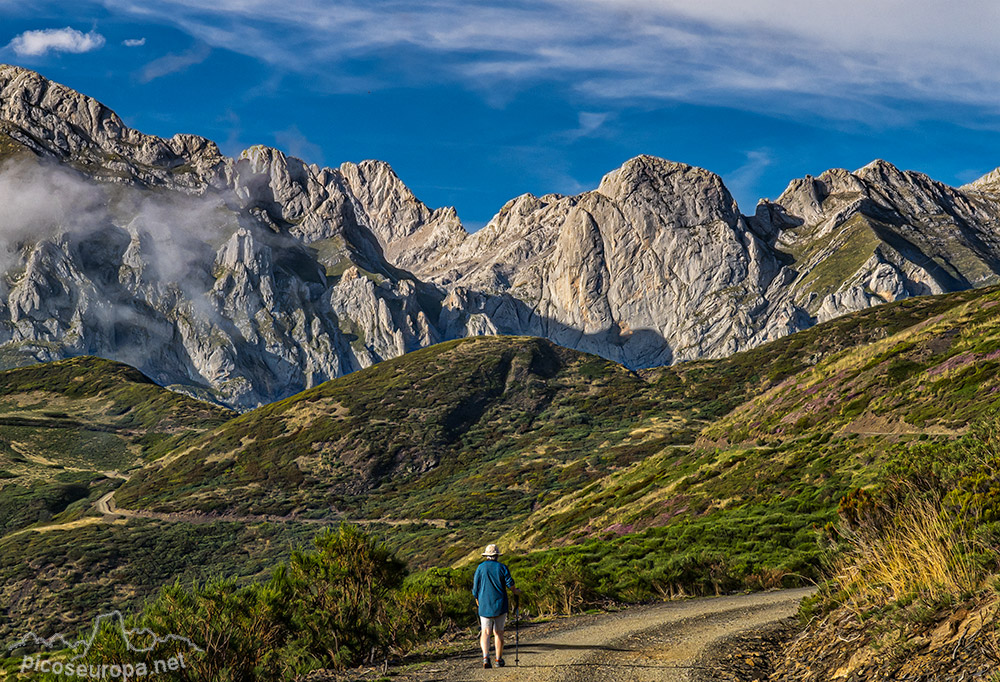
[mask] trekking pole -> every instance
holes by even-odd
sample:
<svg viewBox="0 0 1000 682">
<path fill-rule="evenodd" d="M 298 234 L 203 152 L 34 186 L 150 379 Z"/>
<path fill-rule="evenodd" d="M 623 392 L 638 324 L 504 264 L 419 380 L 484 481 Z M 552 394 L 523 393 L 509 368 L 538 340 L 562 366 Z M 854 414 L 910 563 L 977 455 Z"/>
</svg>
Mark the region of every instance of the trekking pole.
<svg viewBox="0 0 1000 682">
<path fill-rule="evenodd" d="M 519 665 L 518 655 L 519 651 L 519 595 L 515 595 L 514 605 L 515 607 L 515 666 Z"/>
</svg>

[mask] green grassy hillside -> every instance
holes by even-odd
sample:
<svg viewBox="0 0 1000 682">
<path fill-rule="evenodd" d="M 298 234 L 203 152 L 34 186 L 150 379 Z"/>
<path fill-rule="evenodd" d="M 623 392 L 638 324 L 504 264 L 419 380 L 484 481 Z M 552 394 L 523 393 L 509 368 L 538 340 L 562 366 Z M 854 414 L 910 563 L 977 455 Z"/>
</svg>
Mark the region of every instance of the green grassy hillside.
<svg viewBox="0 0 1000 682">
<path fill-rule="evenodd" d="M 138 473 L 116 495 L 121 505 L 156 509 L 323 515 L 340 514 L 369 518 L 495 519 L 523 514 L 544 501 L 657 451 L 664 443 L 691 440 L 684 422 L 659 413 L 654 395 L 640 377 L 608 361 L 531 338 L 491 337 L 447 342 L 382 363 L 238 417 Z"/>
<path fill-rule="evenodd" d="M 214 428 L 233 416 L 232 412 L 164 389 L 130 366 L 94 357 L 78 357 L 66 360 L 0 371 L 0 459 L 3 467 L 19 475 L 30 475 L 31 465 L 105 467 L 124 467 L 139 457 L 154 454 L 158 442 L 168 437 Z"/>
<path fill-rule="evenodd" d="M 141 600 L 171 576 L 254 576 L 319 529 L 301 519 L 363 519 L 414 567 L 464 565 L 484 543 L 499 538 L 516 573 L 548 609 L 606 600 L 639 601 L 677 594 L 796 584 L 818 577 L 840 501 L 855 488 L 875 488 L 902 471 L 932 469 L 970 422 L 1000 405 L 995 375 L 1000 351 L 1000 288 L 908 300 L 867 310 L 725 359 L 687 363 L 636 374 L 599 358 L 520 336 L 451 341 L 397 358 L 239 416 L 163 391 L 126 367 L 86 358 L 10 371 L 0 390 L 0 419 L 22 420 L 14 428 L 35 429 L 6 446 L 0 500 L 21 510 L 27 493 L 38 512 L 9 522 L 3 549 L 36 559 L 32 572 L 15 563 L 0 567 L 25 619 L 38 608 L 55 608 L 68 623 L 74 610 Z M 144 577 L 141 553 L 105 549 L 161 542 L 197 537 L 187 559 Z M 133 468 L 114 496 L 120 507 L 181 516 L 96 522 L 93 501 L 119 484 L 99 472 Z M 45 519 L 68 524 L 89 515 L 93 523 L 41 533 L 10 534 Z M 56 556 L 85 532 L 87 550 L 63 567 Z M 225 540 L 228 532 L 251 543 L 244 550 Z M 246 515 L 286 515 L 271 525 Z M 113 594 L 104 587 L 109 571 L 116 575 Z"/>
<path fill-rule="evenodd" d="M 288 557 L 293 547 L 307 545 L 316 532 L 316 527 L 226 522 L 203 524 L 172 523 L 140 519 L 111 523 L 70 526 L 42 532 L 20 532 L 0 539 L 0 598 L 6 606 L 0 616 L 0 643 L 29 630 L 48 635 L 89 627 L 95 615 L 112 609 L 137 610 L 146 598 L 176 581 L 186 585 L 216 577 L 251 579 L 267 575 L 276 563 Z"/>
<path fill-rule="evenodd" d="M 937 433 L 951 435 L 963 429 L 996 402 L 1000 386 L 997 374 L 1000 364 L 1000 291 L 993 288 L 957 297 L 957 304 L 876 342 L 829 355 L 742 406 L 704 431 L 703 438 L 736 442 L 760 438 L 766 440 L 785 439 L 817 430 L 865 433 Z"/>
<path fill-rule="evenodd" d="M 640 377 L 606 361 L 534 339 L 502 337 L 452 341 L 381 364 L 236 418 L 137 474 L 115 494 L 121 505 L 167 511 L 294 514 L 379 519 L 446 519 L 447 527 L 392 527 L 390 541 L 422 565 L 471 559 L 484 537 L 501 536 L 505 545 L 524 551 L 580 552 L 579 543 L 597 542 L 589 551 L 612 558 L 630 555 L 627 546 L 658 546 L 657 552 L 643 550 L 652 564 L 668 556 L 723 557 L 728 583 L 778 581 L 787 573 L 814 575 L 822 554 L 818 530 L 836 518 L 838 500 L 852 488 L 871 484 L 897 453 L 925 440 L 945 442 L 995 403 L 991 354 L 1000 329 L 993 315 L 1000 288 L 905 300 L 844 317 L 726 359 L 694 362 L 646 371 Z"/>
<path fill-rule="evenodd" d="M 230 411 L 162 389 L 132 367 L 90 356 L 0 371 L 0 536 L 32 525 L 72 520 L 93 513 L 90 503 L 119 484 L 128 470 L 141 466 L 166 440 L 193 435 L 218 426 L 234 415 Z"/>
<path fill-rule="evenodd" d="M 940 297 L 915 299 L 866 311 L 721 361 L 660 369 L 648 374 L 656 386 L 678 382 L 675 373 L 704 377 L 704 401 L 714 402 L 720 417 L 703 429 L 692 446 L 670 447 L 539 508 L 504 534 L 502 544 L 529 553 L 529 563 L 579 560 L 592 567 L 595 591 L 618 598 L 655 597 L 658 591 L 725 588 L 789 584 L 818 576 L 826 550 L 824 529 L 838 520 L 838 502 L 855 488 L 873 488 L 916 471 L 935 471 L 951 450 L 951 442 L 973 423 L 999 408 L 1000 290 L 994 288 Z"/>
<path fill-rule="evenodd" d="M 6 606 L 0 617 L 0 637 L 34 628 L 64 630 L 83 625 L 102 609 L 126 608 L 173 579 L 202 578 L 219 573 L 255 575 L 288 554 L 290 543 L 306 542 L 316 529 L 218 524 L 197 526 L 140 520 L 103 522 L 93 506 L 100 497 L 115 489 L 129 473 L 159 455 L 164 444 L 202 433 L 231 419 L 236 413 L 163 389 L 135 369 L 119 363 L 92 357 L 77 358 L 0 371 L 0 596 Z"/>
<path fill-rule="evenodd" d="M 830 513 L 846 490 L 870 484 L 878 474 L 877 463 L 906 443 L 949 440 L 1000 403 L 1000 305 L 1000 289 L 993 289 L 905 301 L 841 319 L 725 360 L 660 369 L 650 373 L 660 391 L 675 381 L 678 374 L 703 387 L 705 401 L 713 402 L 721 416 L 703 429 L 692 446 L 669 448 L 535 511 L 508 539 L 527 546 L 578 539 L 598 528 L 647 528 L 679 515 L 702 514 L 765 502 L 776 493 L 799 509 L 812 509 L 818 503 Z"/>
</svg>

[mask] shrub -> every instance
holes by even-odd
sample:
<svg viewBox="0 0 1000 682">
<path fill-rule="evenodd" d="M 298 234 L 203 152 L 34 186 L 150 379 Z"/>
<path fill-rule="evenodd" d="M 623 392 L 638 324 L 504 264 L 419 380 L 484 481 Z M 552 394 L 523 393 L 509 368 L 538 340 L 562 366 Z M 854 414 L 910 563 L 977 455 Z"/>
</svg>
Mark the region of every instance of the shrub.
<svg viewBox="0 0 1000 682">
<path fill-rule="evenodd" d="M 290 652 L 303 670 L 318 667 L 346 667 L 373 660 L 393 638 L 391 599 L 401 586 L 406 573 L 405 565 L 383 545 L 353 526 L 342 524 L 338 531 L 328 530 L 315 539 L 316 552 L 294 552 L 289 562 L 276 570 L 269 587 L 275 589 L 284 603 L 287 626 L 294 635 L 289 644 Z"/>
<path fill-rule="evenodd" d="M 172 634 L 188 638 L 204 651 L 196 652 L 185 643 L 173 641 L 157 644 L 146 651 L 128 651 L 116 620 L 103 621 L 89 653 L 82 659 L 85 663 L 99 665 L 119 665 L 144 663 L 152 671 L 156 661 L 180 653 L 185 658 L 185 667 L 173 673 L 176 679 L 187 681 L 249 682 L 262 679 L 277 679 L 283 664 L 277 653 L 287 636 L 280 614 L 281 603 L 275 590 L 268 583 L 238 589 L 231 580 L 217 580 L 188 591 L 178 584 L 164 588 L 139 617 L 130 618 L 125 624 L 133 645 L 146 649 L 150 643 L 142 631 L 147 630 L 161 637 Z"/>
<path fill-rule="evenodd" d="M 578 555 L 551 555 L 545 557 L 522 573 L 518 583 L 526 596 L 526 605 L 540 614 L 559 614 L 568 615 L 578 610 L 585 604 L 591 603 L 596 595 L 597 576 L 590 566 L 587 557 Z"/>
<path fill-rule="evenodd" d="M 997 568 L 997 524 L 1000 507 L 1000 419 L 994 414 L 973 424 L 966 436 L 950 444 L 920 443 L 889 462 L 887 478 L 878 490 L 854 490 L 840 501 L 840 535 L 847 547 L 833 565 L 833 590 L 840 593 L 833 598 L 857 611 L 915 599 L 927 604 L 943 598 L 960 598 L 979 589 Z"/>
<path fill-rule="evenodd" d="M 129 625 L 161 634 L 172 633 L 187 637 L 204 651 L 190 655 L 184 650 L 189 666 L 177 672 L 177 679 L 202 682 L 249 682 L 262 679 L 290 679 L 320 668 L 342 668 L 373 660 L 386 653 L 392 645 L 424 630 L 431 616 L 447 610 L 429 590 L 402 589 L 406 566 L 378 541 L 346 523 L 315 538 L 315 551 L 295 551 L 288 562 L 278 565 L 270 580 L 238 588 L 232 580 L 217 580 L 187 590 L 178 584 L 163 589 Z M 119 664 L 138 654 L 124 650 L 119 632 L 111 627 L 101 630 L 86 660 L 92 663 Z M 160 646 L 144 654 L 148 664 L 164 655 Z"/>
</svg>

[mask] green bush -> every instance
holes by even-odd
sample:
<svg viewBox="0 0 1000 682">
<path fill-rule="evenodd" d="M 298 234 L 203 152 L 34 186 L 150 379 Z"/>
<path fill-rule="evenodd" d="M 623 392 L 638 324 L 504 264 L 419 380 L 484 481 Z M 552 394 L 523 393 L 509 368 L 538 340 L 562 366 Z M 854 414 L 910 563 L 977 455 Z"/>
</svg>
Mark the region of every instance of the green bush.
<svg viewBox="0 0 1000 682">
<path fill-rule="evenodd" d="M 401 586 L 406 573 L 405 565 L 382 545 L 353 526 L 343 525 L 336 531 L 327 531 L 315 539 L 316 552 L 294 552 L 290 561 L 276 570 L 270 584 L 285 602 L 287 626 L 292 634 L 288 648 L 296 667 L 303 670 L 324 667 L 345 667 L 375 660 L 385 646 L 394 641 L 399 622 L 393 622 L 390 604 Z"/>
<path fill-rule="evenodd" d="M 191 654 L 183 644 L 169 644 L 185 655 L 188 666 L 177 672 L 178 679 L 195 682 L 249 682 L 262 679 L 292 679 L 320 668 L 344 668 L 378 660 L 392 649 L 436 631 L 435 627 L 457 612 L 458 575 L 442 572 L 426 575 L 423 580 L 405 585 L 406 566 L 381 543 L 353 526 L 345 525 L 314 538 L 315 550 L 294 552 L 289 561 L 278 566 L 268 581 L 239 587 L 231 580 L 216 580 L 187 589 L 176 583 L 163 589 L 145 608 L 140 616 L 130 619 L 129 628 L 146 628 L 160 636 L 171 633 L 187 637 L 204 651 Z M 118 629 L 109 627 L 101 629 L 85 661 L 97 664 L 135 663 L 138 654 L 125 650 Z M 140 657 L 151 668 L 154 659 L 173 654 L 159 645 Z M 430 589 L 435 585 L 449 585 L 449 598 L 441 599 Z"/>
<path fill-rule="evenodd" d="M 588 557 L 577 555 L 547 555 L 535 564 L 521 571 L 516 580 L 525 595 L 524 606 L 540 614 L 556 614 L 569 615 L 594 602 L 597 596 L 598 576 L 591 566 Z"/>
</svg>

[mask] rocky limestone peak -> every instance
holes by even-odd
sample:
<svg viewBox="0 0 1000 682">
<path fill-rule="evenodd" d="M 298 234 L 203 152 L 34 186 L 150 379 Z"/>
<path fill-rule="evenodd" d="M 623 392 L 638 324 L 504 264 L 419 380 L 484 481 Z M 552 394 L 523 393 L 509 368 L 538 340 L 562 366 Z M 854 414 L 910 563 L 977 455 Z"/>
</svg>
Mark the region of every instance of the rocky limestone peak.
<svg viewBox="0 0 1000 682">
<path fill-rule="evenodd" d="M 116 113 L 98 101 L 48 79 L 33 71 L 18 66 L 0 65 L 0 118 L 16 127 L 9 135 L 37 153 L 78 161 L 83 157 L 93 157 L 120 179 L 124 177 L 148 184 L 162 184 L 173 170 L 186 166 L 188 172 L 208 178 L 216 174 L 216 166 L 224 159 L 215 143 L 195 135 L 176 135 L 169 140 L 141 133 L 126 126 Z"/>
<path fill-rule="evenodd" d="M 0 356 L 27 362 L 88 353 L 136 364 L 151 377 L 242 408 L 276 400 L 319 382 L 444 339 L 483 334 L 535 335 L 637 368 L 701 357 L 717 357 L 748 348 L 844 313 L 893 299 L 996 283 L 1000 253 L 1000 170 L 960 190 L 878 160 L 854 172 L 837 168 L 793 181 L 777 200 L 760 202 L 753 217 L 744 218 L 718 174 L 644 154 L 605 175 L 597 189 L 574 196 L 525 194 L 506 203 L 485 228 L 469 235 L 453 209 L 426 207 L 384 161 L 365 161 L 323 169 L 269 147 L 253 146 L 235 159 L 223 157 L 212 142 L 190 134 L 164 139 L 130 130 L 108 107 L 25 69 L 0 66 L 0 135 L 22 168 L 35 167 L 40 196 L 67 195 L 67 186 L 94 204 L 68 200 L 39 216 L 0 210 Z M 22 244 L 11 238 L 41 219 L 63 237 Z M 17 183 L 17 166 L 6 165 L 0 182 Z M 33 163 L 24 149 L 62 165 Z"/>
<path fill-rule="evenodd" d="M 875 159 L 864 166 L 854 171 L 853 175 L 865 181 L 880 182 L 886 184 L 902 184 L 906 183 L 905 172 L 900 169 L 891 163 L 882 159 Z"/>
<path fill-rule="evenodd" d="M 888 210 L 931 210 L 941 202 L 950 189 L 919 172 L 901 170 L 887 161 L 877 159 L 853 172 L 838 168 L 828 170 L 815 177 L 809 175 L 791 181 L 786 189 L 774 202 L 789 217 L 782 229 L 794 229 L 801 225 L 816 226 L 832 218 L 839 222 L 858 212 L 860 206 L 883 205 Z"/>
<path fill-rule="evenodd" d="M 991 191 L 992 192 L 1000 191 L 1000 166 L 992 171 L 986 174 L 974 181 L 963 186 L 961 189 L 966 190 Z"/>
<path fill-rule="evenodd" d="M 965 204 L 965 199 L 955 189 L 933 179 L 921 172 L 909 170 L 903 171 L 892 164 L 882 160 L 876 160 L 855 172 L 855 176 L 866 183 L 870 195 L 883 205 L 890 206 L 898 213 L 926 214 L 931 215 L 944 209 L 945 213 L 954 214 L 951 204 Z M 971 210 L 970 206 L 955 206 L 958 211 Z"/>
<path fill-rule="evenodd" d="M 523 218 L 540 209 L 552 202 L 529 193 L 524 193 L 507 201 L 488 224 L 489 225 L 496 224 L 511 218 Z"/>
<path fill-rule="evenodd" d="M 191 134 L 177 133 L 167 140 L 168 145 L 174 153 L 181 157 L 192 158 L 199 157 L 221 159 L 222 155 L 218 147 L 215 142 L 200 136 Z"/>
<path fill-rule="evenodd" d="M 429 220 L 432 211 L 416 197 L 386 162 L 373 160 L 366 160 L 357 164 L 348 162 L 341 165 L 339 170 L 350 192 L 356 198 L 356 208 L 360 218 L 384 246 L 410 236 Z"/>
<path fill-rule="evenodd" d="M 45 78 L 36 72 L 20 67 L 0 64 L 0 88 L 3 118 L 16 124 L 25 123 L 34 126 L 40 123 L 50 123 L 56 119 L 72 124 L 99 143 L 122 138 L 132 138 L 135 131 L 129 130 L 115 113 L 96 100 Z"/>
<path fill-rule="evenodd" d="M 718 175 L 701 168 L 648 155 L 640 155 L 629 160 L 618 169 L 604 176 L 599 185 L 597 192 L 621 204 L 641 205 L 653 208 L 665 216 L 670 216 L 669 224 L 679 227 L 689 227 L 715 221 L 734 222 L 740 213 L 735 201 Z"/>
<path fill-rule="evenodd" d="M 235 181 L 237 193 L 251 205 L 259 206 L 268 212 L 274 219 L 292 223 L 300 223 L 307 212 L 316 210 L 327 197 L 325 189 L 316 179 L 317 169 L 311 168 L 298 158 L 285 156 L 280 150 L 262 145 L 255 145 L 241 152 L 236 163 L 237 175 Z"/>
<path fill-rule="evenodd" d="M 801 178 L 793 179 L 768 210 L 776 231 L 780 232 L 792 230 L 802 225 L 811 226 L 823 221 L 828 212 L 838 210 L 867 196 L 868 192 L 866 184 L 860 179 L 845 169 L 826 170 L 818 176 L 807 175 Z"/>
<path fill-rule="evenodd" d="M 783 209 L 785 213 L 797 219 L 793 224 L 799 224 L 817 219 L 822 213 L 822 204 L 826 196 L 826 192 L 813 176 L 807 175 L 802 178 L 793 179 L 777 199 L 775 203 Z"/>
<path fill-rule="evenodd" d="M 789 265 L 783 297 L 821 321 L 883 302 L 989 284 L 1000 280 L 995 261 L 1000 237 L 994 226 L 1000 218 L 1000 207 L 985 196 L 950 187 L 916 171 L 904 171 L 880 158 L 851 173 L 839 168 L 793 181 L 773 205 L 764 205 L 750 223 L 761 233 L 770 226 L 776 236 L 774 244 Z"/>
<path fill-rule="evenodd" d="M 384 256 L 393 265 L 419 273 L 433 270 L 468 237 L 454 208 L 449 207 L 432 210 L 417 198 L 386 162 L 367 160 L 360 163 L 343 163 L 338 172 L 346 192 L 351 198 L 351 204 L 358 223 L 366 228 L 376 238 Z"/>
<path fill-rule="evenodd" d="M 237 158 L 238 161 L 244 161 L 248 162 L 249 169 L 252 173 L 273 175 L 275 171 L 275 167 L 287 169 L 287 158 L 284 153 L 277 149 L 263 145 L 254 145 L 241 152 Z"/>
</svg>

